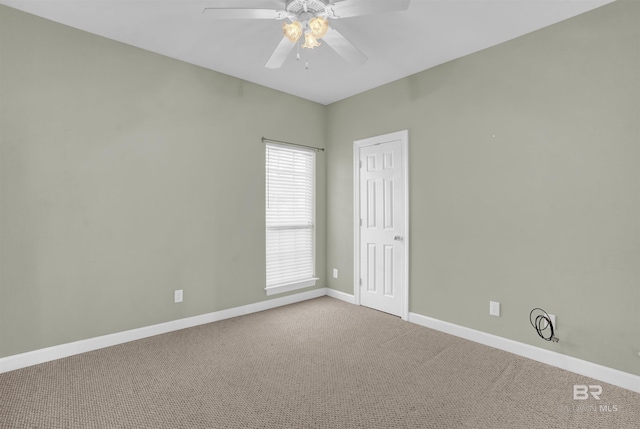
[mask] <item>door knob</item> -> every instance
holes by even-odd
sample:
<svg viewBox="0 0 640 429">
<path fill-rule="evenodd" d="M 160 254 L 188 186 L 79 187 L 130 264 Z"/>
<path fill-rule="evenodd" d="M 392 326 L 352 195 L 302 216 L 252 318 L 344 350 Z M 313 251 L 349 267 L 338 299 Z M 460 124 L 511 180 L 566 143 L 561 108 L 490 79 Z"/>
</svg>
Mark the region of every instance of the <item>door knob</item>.
<svg viewBox="0 0 640 429">
<path fill-rule="evenodd" d="M 396 241 L 402 241 L 403 237 L 402 239 L 402 236 L 398 235 L 395 235 L 393 239 Z"/>
</svg>

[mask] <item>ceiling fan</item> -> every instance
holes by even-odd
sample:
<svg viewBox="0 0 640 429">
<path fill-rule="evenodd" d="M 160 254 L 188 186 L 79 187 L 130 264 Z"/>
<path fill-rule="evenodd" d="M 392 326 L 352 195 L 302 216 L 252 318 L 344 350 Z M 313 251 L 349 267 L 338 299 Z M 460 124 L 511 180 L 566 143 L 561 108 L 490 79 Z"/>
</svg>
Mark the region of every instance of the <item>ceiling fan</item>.
<svg viewBox="0 0 640 429">
<path fill-rule="evenodd" d="M 214 6 L 205 8 L 203 12 L 215 19 L 272 19 L 285 21 L 282 25 L 284 36 L 267 62 L 264 67 L 273 69 L 281 67 L 284 62 L 299 40 L 304 36 L 304 43 L 301 47 L 311 49 L 321 44 L 317 41 L 321 39 L 345 59 L 356 64 L 363 64 L 367 59 L 366 55 L 350 42 L 339 32 L 329 26 L 329 20 L 354 17 L 365 15 L 402 11 L 408 8 L 410 0 L 273 0 L 263 1 L 267 4 L 261 8 L 239 7 L 239 3 L 246 3 L 256 4 L 255 0 L 243 1 L 236 0 L 232 2 L 234 7 Z"/>
</svg>

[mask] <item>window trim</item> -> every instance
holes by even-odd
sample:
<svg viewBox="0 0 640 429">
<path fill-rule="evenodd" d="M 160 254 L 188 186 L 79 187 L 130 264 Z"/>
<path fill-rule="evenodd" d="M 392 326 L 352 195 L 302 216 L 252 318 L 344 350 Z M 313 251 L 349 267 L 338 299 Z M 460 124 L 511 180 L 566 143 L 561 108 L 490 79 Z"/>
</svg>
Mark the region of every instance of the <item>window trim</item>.
<svg viewBox="0 0 640 429">
<path fill-rule="evenodd" d="M 290 283 L 274 286 L 269 287 L 265 287 L 266 295 L 268 296 L 287 292 L 309 287 L 315 286 L 316 282 L 319 278 L 315 277 L 305 280 Z"/>
</svg>

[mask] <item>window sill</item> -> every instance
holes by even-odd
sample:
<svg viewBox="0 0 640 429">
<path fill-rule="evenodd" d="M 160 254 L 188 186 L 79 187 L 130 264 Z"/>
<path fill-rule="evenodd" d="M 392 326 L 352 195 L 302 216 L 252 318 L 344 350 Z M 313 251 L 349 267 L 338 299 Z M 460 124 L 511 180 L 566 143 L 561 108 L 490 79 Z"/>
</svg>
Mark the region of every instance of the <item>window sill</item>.
<svg viewBox="0 0 640 429">
<path fill-rule="evenodd" d="M 316 282 L 319 278 L 312 278 L 306 280 L 290 283 L 283 284 L 275 286 L 267 287 L 265 289 L 267 297 L 268 296 L 291 291 L 309 287 L 315 286 Z"/>
</svg>

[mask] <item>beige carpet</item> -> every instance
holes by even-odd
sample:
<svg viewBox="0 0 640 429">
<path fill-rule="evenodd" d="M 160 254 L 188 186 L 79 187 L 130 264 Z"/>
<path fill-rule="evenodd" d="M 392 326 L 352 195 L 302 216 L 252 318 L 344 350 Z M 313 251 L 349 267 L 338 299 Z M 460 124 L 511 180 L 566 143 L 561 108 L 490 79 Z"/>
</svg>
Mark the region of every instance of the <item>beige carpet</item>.
<svg viewBox="0 0 640 429">
<path fill-rule="evenodd" d="M 0 429 L 59 429 L 124 428 L 174 429 L 183 428 L 461 428 L 488 429 L 613 428 L 636 429 L 640 427 L 640 394 L 550 367 L 536 362 L 409 323 L 382 313 L 325 297 L 272 310 L 149 338 L 0 375 Z M 603 388 L 601 399 L 573 400 L 573 384 L 600 384 Z"/>
</svg>

